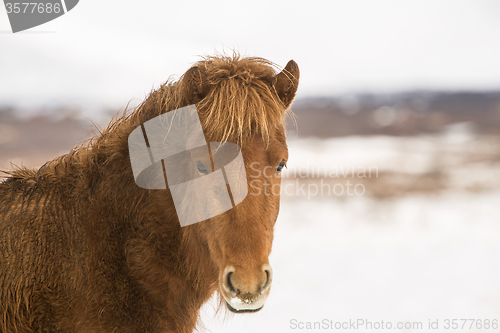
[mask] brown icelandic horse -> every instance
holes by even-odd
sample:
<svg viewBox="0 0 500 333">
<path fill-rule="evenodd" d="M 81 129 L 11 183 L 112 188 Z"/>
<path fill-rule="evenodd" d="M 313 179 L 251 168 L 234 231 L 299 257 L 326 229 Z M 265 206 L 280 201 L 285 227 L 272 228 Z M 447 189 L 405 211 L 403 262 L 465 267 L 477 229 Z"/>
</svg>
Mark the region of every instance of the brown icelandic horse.
<svg viewBox="0 0 500 333">
<path fill-rule="evenodd" d="M 8 172 L 0 186 L 0 332 L 192 332 L 197 324 L 199 308 L 217 291 L 222 295 L 221 299 L 232 312 L 255 312 L 262 307 L 269 293 L 272 275 L 268 260 L 272 245 L 273 229 L 279 211 L 279 172 L 288 158 L 283 124 L 285 113 L 294 98 L 298 86 L 299 72 L 297 64 L 291 60 L 279 74 L 271 62 L 261 58 L 243 58 L 235 56 L 206 57 L 194 65 L 176 82 L 168 82 L 155 91 L 132 113 L 115 119 L 100 135 L 35 170 L 20 168 Z M 127 141 L 129 134 L 143 123 L 162 114 L 195 103 L 207 142 L 232 142 L 240 145 L 248 181 L 254 180 L 247 196 L 240 204 L 226 212 L 201 222 L 181 227 L 172 200 L 170 190 L 152 190 L 138 187 L 134 181 Z"/>
</svg>

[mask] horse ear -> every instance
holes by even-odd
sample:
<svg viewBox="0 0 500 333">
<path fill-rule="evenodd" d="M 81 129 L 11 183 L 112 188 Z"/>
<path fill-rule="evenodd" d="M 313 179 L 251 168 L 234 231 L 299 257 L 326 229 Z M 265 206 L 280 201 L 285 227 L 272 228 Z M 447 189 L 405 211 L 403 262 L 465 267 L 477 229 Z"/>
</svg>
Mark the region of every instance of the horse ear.
<svg viewBox="0 0 500 333">
<path fill-rule="evenodd" d="M 208 94 L 209 86 L 206 81 L 205 76 L 198 66 L 194 66 L 189 69 L 183 76 L 182 81 L 182 87 L 184 91 L 184 95 L 188 103 L 189 104 L 193 104 L 198 102 L 204 98 Z"/>
<path fill-rule="evenodd" d="M 300 74 L 298 65 L 294 60 L 290 60 L 284 69 L 280 73 L 275 76 L 274 82 L 274 86 L 277 93 L 286 108 L 288 108 L 293 100 L 295 96 L 298 87 L 299 79 Z"/>
</svg>

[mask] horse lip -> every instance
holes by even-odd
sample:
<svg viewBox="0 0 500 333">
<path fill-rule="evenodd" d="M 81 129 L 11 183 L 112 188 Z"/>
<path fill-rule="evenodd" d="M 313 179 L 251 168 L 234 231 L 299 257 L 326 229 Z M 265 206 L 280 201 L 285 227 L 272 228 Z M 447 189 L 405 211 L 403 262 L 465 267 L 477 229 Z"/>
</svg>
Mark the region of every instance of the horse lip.
<svg viewBox="0 0 500 333">
<path fill-rule="evenodd" d="M 254 313 L 260 311 L 263 307 L 264 306 L 263 304 L 260 308 L 254 309 L 244 309 L 238 310 L 234 308 L 226 301 L 226 304 L 229 310 L 234 313 Z"/>
</svg>

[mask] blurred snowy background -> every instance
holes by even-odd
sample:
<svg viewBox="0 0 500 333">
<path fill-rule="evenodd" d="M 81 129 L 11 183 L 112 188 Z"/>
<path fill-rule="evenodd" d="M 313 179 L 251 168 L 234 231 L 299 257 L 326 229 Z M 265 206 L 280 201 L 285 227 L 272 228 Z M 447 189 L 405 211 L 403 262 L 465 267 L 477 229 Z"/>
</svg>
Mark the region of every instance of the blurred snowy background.
<svg viewBox="0 0 500 333">
<path fill-rule="evenodd" d="M 203 308 L 201 332 L 289 332 L 302 331 L 291 323 L 321 322 L 325 319 L 340 322 L 361 319 L 377 322 L 421 322 L 427 332 L 429 320 L 438 321 L 442 331 L 446 319 L 500 319 L 500 60 L 500 6 L 498 1 L 366 1 L 259 1 L 240 3 L 225 1 L 191 2 L 147 1 L 135 2 L 82 0 L 71 12 L 58 19 L 22 33 L 11 34 L 6 12 L 0 7 L 0 168 L 10 168 L 10 163 L 35 167 L 67 151 L 93 133 L 91 120 L 103 127 L 118 110 L 139 104 L 149 92 L 170 77 L 177 78 L 202 55 L 238 50 L 245 55 L 265 57 L 283 66 L 292 58 L 301 66 L 301 80 L 296 102 L 292 106 L 298 126 L 290 120 L 288 130 L 290 158 L 283 176 L 282 208 L 276 228 L 271 263 L 274 269 L 273 289 L 266 305 L 258 314 L 214 316 L 215 299 Z M 464 331 L 492 331 L 473 327 Z"/>
</svg>

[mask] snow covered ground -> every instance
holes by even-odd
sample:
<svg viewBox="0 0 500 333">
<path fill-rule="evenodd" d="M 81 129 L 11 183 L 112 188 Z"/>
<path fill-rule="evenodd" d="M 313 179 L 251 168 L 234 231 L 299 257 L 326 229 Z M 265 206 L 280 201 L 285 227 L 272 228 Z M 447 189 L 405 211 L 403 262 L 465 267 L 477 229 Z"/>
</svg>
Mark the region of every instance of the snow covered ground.
<svg viewBox="0 0 500 333">
<path fill-rule="evenodd" d="M 447 190 L 432 193 L 408 195 L 382 200 L 367 195 L 347 197 L 319 196 L 309 199 L 297 196 L 283 196 L 280 215 L 275 230 L 275 240 L 270 260 L 274 270 L 274 279 L 271 293 L 263 310 L 254 314 L 232 315 L 214 315 L 215 298 L 203 307 L 201 332 L 264 332 L 331 331 L 342 326 L 339 330 L 355 329 L 350 324 L 359 320 L 369 321 L 374 326 L 358 325 L 356 331 L 381 331 L 382 324 L 386 330 L 401 331 L 443 331 L 455 318 L 458 329 L 447 331 L 472 332 L 491 332 L 493 320 L 500 320 L 500 196 L 500 188 L 477 192 L 451 187 Z M 329 163 L 333 165 L 342 161 L 362 165 L 376 161 L 382 170 L 406 160 L 407 167 L 399 166 L 397 171 L 425 172 L 429 155 L 451 146 L 446 140 L 440 145 L 428 138 L 344 138 L 325 141 L 299 141 L 290 143 L 291 157 L 289 163 Z M 466 174 L 476 180 L 482 171 L 472 164 Z M 481 145 L 468 139 L 459 143 L 465 153 L 469 145 Z M 490 177 L 498 175 L 496 168 L 497 164 L 486 164 Z M 421 163 L 410 163 L 411 156 L 420 156 Z M 412 325 L 413 329 L 397 329 L 397 324 Z M 306 329 L 315 322 L 322 324 L 321 328 Z M 459 319 L 481 319 L 465 322 Z M 430 321 L 434 329 L 428 329 Z M 487 322 L 490 328 L 484 329 Z"/>
</svg>

